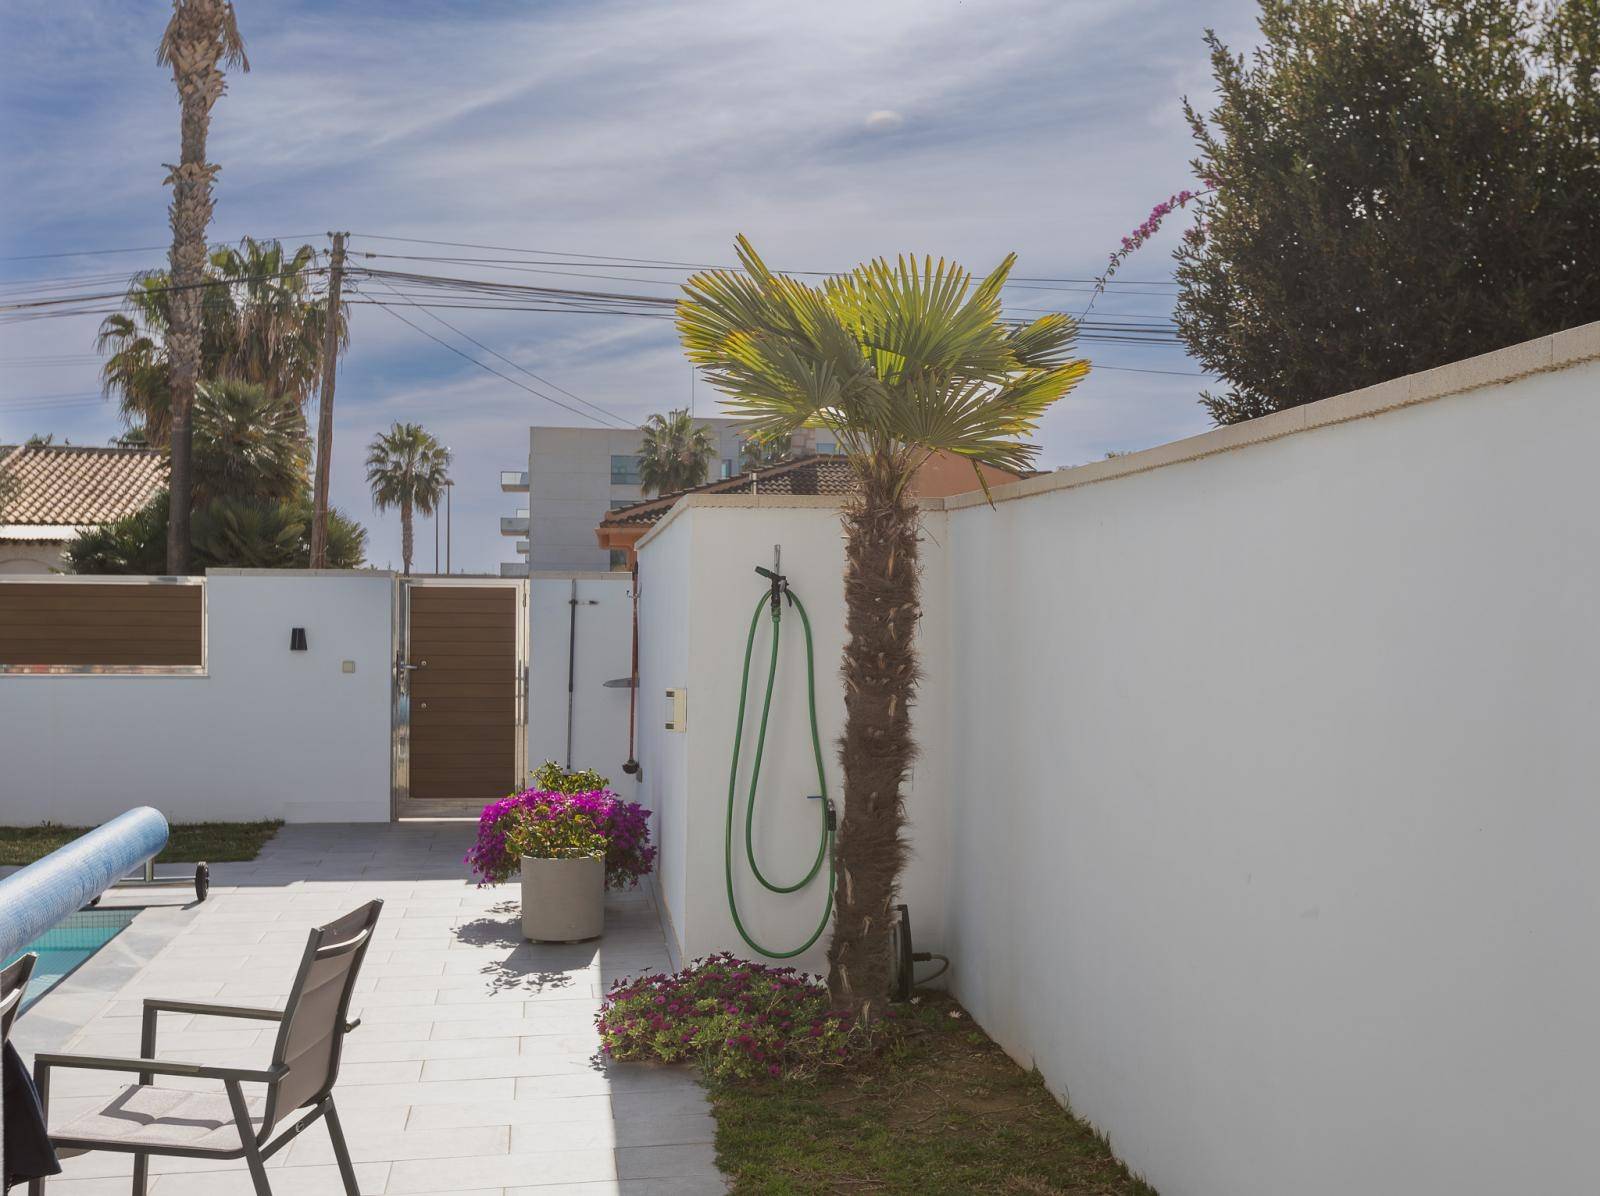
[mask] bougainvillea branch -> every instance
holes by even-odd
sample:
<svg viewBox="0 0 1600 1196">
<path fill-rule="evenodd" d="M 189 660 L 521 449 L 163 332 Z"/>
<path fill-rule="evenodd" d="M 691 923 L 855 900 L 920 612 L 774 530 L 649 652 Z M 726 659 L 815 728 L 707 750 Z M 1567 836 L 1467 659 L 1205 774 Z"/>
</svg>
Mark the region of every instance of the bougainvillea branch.
<svg viewBox="0 0 1600 1196">
<path fill-rule="evenodd" d="M 1204 189 L 1197 191 L 1183 189 L 1156 204 L 1143 222 L 1129 234 L 1122 238 L 1120 248 L 1110 255 L 1106 271 L 1095 279 L 1095 289 L 1090 301 L 1091 306 L 1124 261 L 1151 239 L 1160 229 L 1165 218 L 1176 210 L 1187 207 L 1189 202 L 1214 193 L 1218 187 L 1213 179 L 1203 178 L 1201 182 Z"/>
</svg>

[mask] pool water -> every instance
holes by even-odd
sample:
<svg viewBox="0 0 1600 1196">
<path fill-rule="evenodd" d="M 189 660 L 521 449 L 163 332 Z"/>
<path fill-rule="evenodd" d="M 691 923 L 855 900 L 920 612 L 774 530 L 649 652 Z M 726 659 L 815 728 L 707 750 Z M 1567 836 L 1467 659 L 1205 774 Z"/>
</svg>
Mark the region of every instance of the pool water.
<svg viewBox="0 0 1600 1196">
<path fill-rule="evenodd" d="M 7 966 L 17 958 L 31 951 L 38 955 L 21 1008 L 25 1010 L 122 931 L 139 911 L 135 909 L 89 909 L 70 914 L 65 920 L 30 943 L 14 956 L 0 963 L 0 967 Z"/>
</svg>

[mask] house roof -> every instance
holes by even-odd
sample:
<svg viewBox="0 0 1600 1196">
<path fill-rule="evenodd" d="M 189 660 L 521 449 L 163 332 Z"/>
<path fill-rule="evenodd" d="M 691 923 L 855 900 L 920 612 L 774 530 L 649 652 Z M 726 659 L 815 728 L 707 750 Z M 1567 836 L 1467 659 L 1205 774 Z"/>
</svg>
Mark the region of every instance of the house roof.
<svg viewBox="0 0 1600 1196">
<path fill-rule="evenodd" d="M 847 457 L 809 454 L 751 473 L 716 480 L 665 494 L 608 512 L 601 521 L 601 527 L 648 527 L 664 516 L 679 499 L 688 494 L 724 494 L 757 493 L 765 495 L 844 495 L 856 489 L 855 475 Z"/>
<path fill-rule="evenodd" d="M 133 513 L 145 506 L 166 482 L 165 456 L 159 450 L 144 448 L 53 445 L 27 445 L 11 448 L 0 447 L 0 471 L 10 476 L 16 487 L 0 514 L 0 526 L 26 525 L 32 533 L 58 527 L 64 536 L 79 528 L 107 523 Z"/>
</svg>

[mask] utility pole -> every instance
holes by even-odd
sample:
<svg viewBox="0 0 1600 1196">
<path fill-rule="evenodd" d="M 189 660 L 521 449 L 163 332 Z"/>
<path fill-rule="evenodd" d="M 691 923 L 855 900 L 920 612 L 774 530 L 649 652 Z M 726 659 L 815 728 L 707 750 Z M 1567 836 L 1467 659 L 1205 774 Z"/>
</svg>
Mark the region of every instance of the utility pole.
<svg viewBox="0 0 1600 1196">
<path fill-rule="evenodd" d="M 454 482 L 448 479 L 444 482 L 446 489 L 446 561 L 445 570 L 447 574 L 452 573 L 451 559 L 452 507 L 451 502 L 453 491 Z"/>
<path fill-rule="evenodd" d="M 328 511 L 335 386 L 337 368 L 342 276 L 344 265 L 346 232 L 331 233 L 333 242 L 328 296 L 329 302 L 322 357 L 322 369 L 313 499 L 314 506 L 310 556 L 310 566 L 315 569 L 327 568 Z"/>
</svg>

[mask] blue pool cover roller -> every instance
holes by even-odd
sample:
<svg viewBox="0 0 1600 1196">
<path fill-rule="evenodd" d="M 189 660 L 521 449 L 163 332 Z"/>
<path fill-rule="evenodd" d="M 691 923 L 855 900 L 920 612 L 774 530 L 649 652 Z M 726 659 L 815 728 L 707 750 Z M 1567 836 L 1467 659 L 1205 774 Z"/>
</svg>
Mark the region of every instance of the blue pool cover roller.
<svg viewBox="0 0 1600 1196">
<path fill-rule="evenodd" d="M 166 847 L 169 830 L 165 817 L 153 807 L 137 807 L 109 821 L 41 859 L 0 880 L 0 959 L 9 959 L 30 942 L 107 890 L 114 882 L 141 867 Z"/>
</svg>

